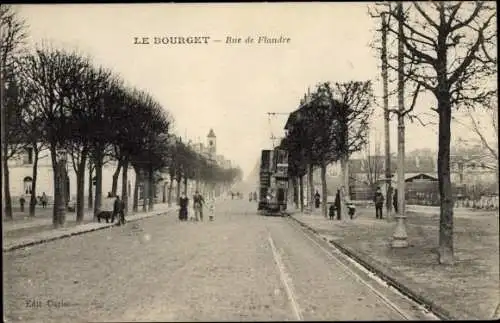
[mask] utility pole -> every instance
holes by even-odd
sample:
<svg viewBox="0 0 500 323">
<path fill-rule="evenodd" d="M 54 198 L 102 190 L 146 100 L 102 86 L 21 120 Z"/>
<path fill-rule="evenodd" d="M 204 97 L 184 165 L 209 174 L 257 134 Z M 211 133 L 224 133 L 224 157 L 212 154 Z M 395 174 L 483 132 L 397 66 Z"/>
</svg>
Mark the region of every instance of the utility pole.
<svg viewBox="0 0 500 323">
<path fill-rule="evenodd" d="M 277 112 L 267 112 L 268 116 L 269 123 L 271 135 L 270 138 L 272 143 L 272 147 L 275 148 L 275 140 L 280 139 L 283 137 L 277 137 L 273 134 L 271 124 L 271 116 L 282 115 L 288 115 L 291 113 Z"/>
<path fill-rule="evenodd" d="M 387 38 L 388 28 L 385 13 L 381 13 L 382 26 L 381 30 L 382 34 L 382 46 L 381 51 L 382 69 L 383 91 L 384 124 L 385 144 L 385 179 L 387 184 L 386 197 L 386 207 L 387 211 L 386 216 L 389 219 L 391 215 L 392 195 L 391 163 L 390 140 L 390 130 L 389 125 L 390 119 L 388 103 L 388 73 L 387 50 Z"/>
<path fill-rule="evenodd" d="M 408 238 L 406 229 L 405 202 L 405 183 L 404 179 L 405 145 L 405 128 L 404 119 L 405 115 L 404 106 L 404 59 L 403 28 L 403 6 L 402 2 L 398 2 L 397 6 L 398 28 L 398 158 L 397 175 L 398 181 L 397 185 L 398 189 L 398 214 L 396 215 L 397 223 L 393 236 L 392 245 L 393 248 L 401 248 L 408 247 Z"/>
</svg>

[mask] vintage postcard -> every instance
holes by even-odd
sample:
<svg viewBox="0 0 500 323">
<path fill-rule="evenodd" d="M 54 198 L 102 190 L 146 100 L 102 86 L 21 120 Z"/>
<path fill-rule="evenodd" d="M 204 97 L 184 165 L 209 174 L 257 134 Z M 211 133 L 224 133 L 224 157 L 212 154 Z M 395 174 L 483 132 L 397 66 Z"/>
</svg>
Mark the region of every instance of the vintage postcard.
<svg viewBox="0 0 500 323">
<path fill-rule="evenodd" d="M 1 4 L 1 73 L 3 300 L 5 322 L 142 321 L 322 321 L 499 319 L 499 243 L 497 45 L 496 2 L 344 2 L 278 3 L 256 2 L 252 3 Z"/>
</svg>

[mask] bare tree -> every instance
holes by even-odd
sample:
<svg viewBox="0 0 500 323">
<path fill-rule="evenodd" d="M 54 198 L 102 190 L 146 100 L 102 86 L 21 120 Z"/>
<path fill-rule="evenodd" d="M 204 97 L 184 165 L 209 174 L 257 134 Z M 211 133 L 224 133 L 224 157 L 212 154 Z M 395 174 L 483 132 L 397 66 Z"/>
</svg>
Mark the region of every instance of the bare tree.
<svg viewBox="0 0 500 323">
<path fill-rule="evenodd" d="M 23 73 L 18 73 L 17 81 L 18 97 L 17 106 L 21 109 L 21 113 L 18 124 L 20 132 L 19 138 L 21 142 L 23 142 L 26 149 L 31 149 L 33 162 L 32 169 L 32 180 L 31 195 L 29 209 L 29 214 L 31 217 L 35 216 L 35 212 L 37 201 L 37 193 L 38 163 L 40 156 L 40 152 L 48 148 L 47 143 L 42 139 L 45 126 L 43 116 L 34 103 L 34 97 L 33 88 L 26 84 L 23 78 Z"/>
<path fill-rule="evenodd" d="M 86 165 L 94 142 L 93 133 L 102 133 L 98 127 L 103 126 L 108 130 L 114 124 L 106 125 L 99 121 L 103 118 L 110 120 L 118 120 L 111 109 L 106 109 L 101 107 L 101 99 L 115 93 L 114 87 L 118 87 L 119 80 L 115 78 L 110 71 L 104 68 L 92 66 L 89 60 L 81 74 L 77 75 L 73 80 L 73 86 L 70 100 L 72 132 L 67 144 L 67 148 L 70 154 L 77 181 L 76 218 L 77 223 L 82 223 L 84 215 L 84 189 Z M 117 93 L 114 102 L 119 100 Z"/>
<path fill-rule="evenodd" d="M 378 155 L 371 155 L 368 151 L 365 154 L 365 160 L 364 160 L 366 172 L 366 180 L 372 191 L 374 191 L 381 177 L 384 173 L 383 163 L 382 156 Z"/>
<path fill-rule="evenodd" d="M 464 158 L 462 157 L 458 162 L 455 157 L 455 163 L 459 168 L 461 176 L 461 180 L 463 180 L 463 169 L 466 164 L 476 163 L 483 166 L 483 168 L 495 170 L 496 172 L 497 184 L 498 184 L 499 175 L 498 154 L 498 110 L 494 108 L 490 108 L 482 113 L 479 111 L 466 110 L 466 115 L 468 118 L 468 122 L 459 121 L 453 118 L 468 129 L 471 133 L 475 134 L 476 140 L 470 140 L 483 148 L 481 152 L 476 152 L 471 156 Z M 497 138 L 495 143 L 493 137 Z M 498 186 L 497 188 L 497 195 L 498 193 Z"/>
<path fill-rule="evenodd" d="M 498 134 L 498 110 L 492 109 L 488 112 L 488 118 L 491 123 L 484 128 L 483 127 L 484 123 L 477 119 L 472 111 L 469 110 L 467 113 L 471 124 L 470 128 L 480 141 L 482 145 L 488 152 L 492 158 L 498 162 L 498 143 L 492 143 L 487 134 L 486 135 L 487 128 L 491 128 L 494 134 Z"/>
<path fill-rule="evenodd" d="M 80 55 L 56 49 L 37 49 L 34 53 L 24 57 L 21 63 L 22 67 L 19 72 L 27 87 L 26 91 L 33 94 L 32 104 L 40 117 L 44 126 L 42 132 L 41 140 L 46 142 L 50 150 L 54 177 L 54 198 L 53 223 L 56 228 L 65 224 L 65 207 L 68 199 L 65 189 L 65 170 L 64 159 L 60 159 L 64 154 L 67 142 L 71 137 L 71 110 L 68 104 L 71 102 L 74 85 L 72 81 L 85 70 L 87 63 Z"/>
<path fill-rule="evenodd" d="M 8 160 L 17 153 L 20 146 L 18 140 L 15 144 L 11 144 L 16 141 L 14 132 L 19 128 L 12 124 L 13 118 L 19 111 L 15 102 L 18 98 L 16 94 L 16 89 L 13 83 L 9 88 L 9 80 L 14 80 L 16 59 L 23 50 L 27 36 L 28 27 L 25 21 L 21 19 L 15 10 L 11 5 L 2 5 L 0 8 L 0 35 L 1 39 L 0 54 L 0 97 L 2 98 L 1 107 L 1 114 L 2 162 L 3 184 L 5 203 L 5 215 L 7 219 L 12 219 L 12 204 L 10 192 L 10 182 L 8 164 Z"/>
<path fill-rule="evenodd" d="M 322 214 L 326 217 L 328 216 L 327 203 L 328 188 L 326 182 L 326 168 L 330 163 L 338 160 L 340 156 L 337 145 L 336 137 L 338 133 L 339 122 L 336 120 L 338 111 L 343 109 L 340 102 L 334 99 L 331 87 L 329 81 L 319 85 L 317 89 L 312 95 L 311 102 L 312 107 L 309 111 L 308 121 L 311 125 L 307 127 L 309 134 L 307 135 L 311 138 L 312 154 L 312 162 L 320 167 L 321 171 L 322 194 Z"/>
<path fill-rule="evenodd" d="M 476 2 L 443 2 L 423 3 L 415 2 L 408 6 L 403 16 L 392 10 L 387 11 L 403 26 L 402 32 L 390 26 L 389 31 L 404 41 L 406 66 L 403 76 L 434 94 L 438 107 L 433 109 L 439 115 L 439 133 L 438 174 L 441 208 L 440 213 L 439 262 L 445 264 L 453 263 L 453 201 L 450 174 L 450 127 L 453 108 L 460 106 L 468 107 L 484 103 L 496 90 L 492 78 L 496 76 L 496 14 L 495 3 L 480 1 Z M 390 68 L 398 69 L 389 63 Z"/>
<path fill-rule="evenodd" d="M 345 204 L 346 200 L 349 195 L 349 176 L 348 163 L 350 155 L 354 152 L 359 151 L 366 145 L 368 137 L 369 123 L 369 119 L 373 112 L 374 95 L 371 82 L 352 81 L 344 83 L 336 83 L 333 92 L 336 99 L 341 103 L 336 111 L 336 119 L 338 123 L 336 137 L 336 145 L 341 165 L 343 189 L 341 191 L 342 208 L 343 218 L 347 218 L 347 209 Z"/>
</svg>

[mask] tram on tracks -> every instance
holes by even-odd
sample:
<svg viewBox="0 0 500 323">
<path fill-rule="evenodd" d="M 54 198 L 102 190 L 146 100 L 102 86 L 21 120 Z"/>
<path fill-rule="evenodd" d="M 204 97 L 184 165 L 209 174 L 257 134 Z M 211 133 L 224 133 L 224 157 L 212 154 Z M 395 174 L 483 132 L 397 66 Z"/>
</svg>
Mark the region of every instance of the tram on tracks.
<svg viewBox="0 0 500 323">
<path fill-rule="evenodd" d="M 288 180 L 288 152 L 283 149 L 276 148 L 271 150 L 262 150 L 259 173 L 259 192 L 258 213 L 264 215 L 270 215 L 287 216 Z"/>
</svg>

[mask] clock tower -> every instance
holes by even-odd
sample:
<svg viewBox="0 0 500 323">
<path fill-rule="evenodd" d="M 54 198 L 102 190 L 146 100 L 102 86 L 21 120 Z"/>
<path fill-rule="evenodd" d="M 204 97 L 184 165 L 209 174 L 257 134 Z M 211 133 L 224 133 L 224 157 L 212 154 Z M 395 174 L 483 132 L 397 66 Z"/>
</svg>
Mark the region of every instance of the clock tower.
<svg viewBox="0 0 500 323">
<path fill-rule="evenodd" d="M 212 158 L 215 158 L 216 152 L 216 137 L 214 132 L 211 128 L 207 136 L 208 150 Z"/>
</svg>

